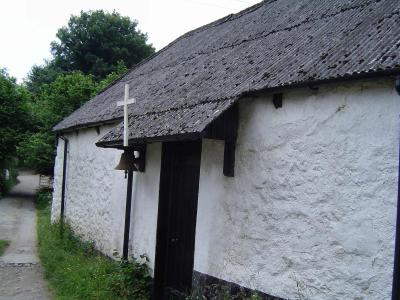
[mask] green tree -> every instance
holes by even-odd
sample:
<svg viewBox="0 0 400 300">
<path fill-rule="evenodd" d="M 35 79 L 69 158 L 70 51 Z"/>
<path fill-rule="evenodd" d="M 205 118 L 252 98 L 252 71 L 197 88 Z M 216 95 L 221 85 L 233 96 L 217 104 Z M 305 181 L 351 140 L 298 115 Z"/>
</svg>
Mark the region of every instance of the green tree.
<svg viewBox="0 0 400 300">
<path fill-rule="evenodd" d="M 22 161 L 22 165 L 31 169 L 35 171 L 40 174 L 51 175 L 53 174 L 54 163 L 55 153 L 54 145 L 55 141 L 54 135 L 49 132 L 37 132 L 24 137 L 19 141 L 18 151 L 18 155 Z"/>
<path fill-rule="evenodd" d="M 60 75 L 51 83 L 42 85 L 36 99 L 31 108 L 37 119 L 37 131 L 20 139 L 18 150 L 18 154 L 24 166 L 32 169 L 42 174 L 46 174 L 51 175 L 53 171 L 55 144 L 55 137 L 51 130 L 53 126 L 59 122 L 66 116 L 70 114 L 88 100 L 96 89 L 98 84 L 94 81 L 93 76 L 85 75 L 80 72 L 71 72 L 73 73 Z"/>
<path fill-rule="evenodd" d="M 0 196 L 11 187 L 11 182 L 16 179 L 14 178 L 10 181 L 6 181 L 3 177 L 3 169 L 10 169 L 12 177 L 16 176 L 13 170 L 15 163 L 15 158 L 17 145 L 22 138 L 26 135 L 26 131 L 30 126 L 31 117 L 28 112 L 28 108 L 27 101 L 29 97 L 28 91 L 24 88 L 16 84 L 15 79 L 9 76 L 5 70 L 0 69 Z"/>
<path fill-rule="evenodd" d="M 36 94 L 39 92 L 42 85 L 51 83 L 60 75 L 64 72 L 60 68 L 56 67 L 53 61 L 45 61 L 44 65 L 35 65 L 32 67 L 24 81 L 26 86 L 30 92 Z"/>
<path fill-rule="evenodd" d="M 79 16 L 72 15 L 67 25 L 58 30 L 57 35 L 58 41 L 51 42 L 51 48 L 54 59 L 54 63 L 56 67 L 64 71 L 80 70 L 85 74 L 90 74 L 94 76 L 96 80 L 104 79 L 106 75 L 116 71 L 118 62 L 122 61 L 128 69 L 154 52 L 154 48 L 147 43 L 147 35 L 137 30 L 137 21 L 132 21 L 127 17 L 123 17 L 118 12 L 108 13 L 101 10 L 93 11 L 81 12 Z"/>
<path fill-rule="evenodd" d="M 105 89 L 111 84 L 118 79 L 125 73 L 129 70 L 121 60 L 117 65 L 115 71 L 107 75 L 104 79 L 99 82 L 92 96 L 94 96 L 98 93 Z"/>
<path fill-rule="evenodd" d="M 86 75 L 76 71 L 71 73 L 58 76 L 51 84 L 43 84 L 37 96 L 36 102 L 34 108 L 36 116 L 40 119 L 40 130 L 51 131 L 52 127 L 79 107 L 90 98 L 97 86 L 97 84 L 91 75 Z"/>
<path fill-rule="evenodd" d="M 25 89 L 17 85 L 15 79 L 9 76 L 6 71 L 0 69 L 0 165 L 4 165 L 5 161 L 14 156 L 16 152 L 16 146 L 18 143 L 20 137 L 25 131 L 27 129 L 30 118 L 27 106 L 27 99 L 29 96 Z"/>
<path fill-rule="evenodd" d="M 99 10 L 97 11 L 81 12 L 79 16 L 71 16 L 68 25 L 58 30 L 57 34 L 58 40 L 51 43 L 53 57 L 41 66 L 33 66 L 24 83 L 32 95 L 28 104 L 32 116 L 30 124 L 30 134 L 19 137 L 18 155 L 25 166 L 44 174 L 52 173 L 54 160 L 54 146 L 55 140 L 51 128 L 78 108 L 85 102 L 119 78 L 129 68 L 154 52 L 153 46 L 147 44 L 147 36 L 137 29 L 137 23 L 115 12 L 109 13 Z"/>
<path fill-rule="evenodd" d="M 85 75 L 77 71 L 67 74 L 59 75 L 51 84 L 43 84 L 38 93 L 34 102 L 31 102 L 31 107 L 32 112 L 36 118 L 35 122 L 29 122 L 35 124 L 33 132 L 25 136 L 19 136 L 18 156 L 24 166 L 32 169 L 42 174 L 51 175 L 53 172 L 55 153 L 55 138 L 51 128 L 78 108 L 84 103 L 107 86 L 120 77 L 127 70 L 122 62 L 117 65 L 117 70 L 98 83 L 94 79 L 92 75 Z"/>
</svg>

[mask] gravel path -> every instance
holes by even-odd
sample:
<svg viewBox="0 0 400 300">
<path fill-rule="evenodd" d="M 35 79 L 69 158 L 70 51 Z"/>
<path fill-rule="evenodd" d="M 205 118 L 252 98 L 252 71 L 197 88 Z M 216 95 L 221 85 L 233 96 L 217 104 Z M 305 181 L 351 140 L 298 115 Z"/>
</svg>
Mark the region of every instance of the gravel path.
<svg viewBox="0 0 400 300">
<path fill-rule="evenodd" d="M 34 192 L 38 185 L 39 180 L 38 176 L 27 173 L 22 173 L 18 178 L 20 183 L 14 187 L 10 195 L 0 200 L 0 239 L 7 240 L 11 242 L 4 254 L 0 258 L 0 300 L 13 299 L 17 300 L 44 299 L 51 299 L 50 295 L 42 275 L 42 271 L 37 254 L 36 227 L 36 216 L 33 199 Z"/>
</svg>

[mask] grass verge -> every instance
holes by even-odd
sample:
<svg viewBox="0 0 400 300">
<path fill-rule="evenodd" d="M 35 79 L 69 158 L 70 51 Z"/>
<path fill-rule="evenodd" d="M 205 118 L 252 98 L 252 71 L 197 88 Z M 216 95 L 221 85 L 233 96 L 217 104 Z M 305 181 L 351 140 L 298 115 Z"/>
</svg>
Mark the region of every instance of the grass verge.
<svg viewBox="0 0 400 300">
<path fill-rule="evenodd" d="M 108 258 L 95 250 L 93 243 L 82 242 L 73 232 L 69 226 L 65 225 L 62 236 L 60 232 L 60 224 L 50 224 L 50 214 L 51 192 L 44 190 L 40 190 L 37 195 L 37 202 L 38 222 L 37 226 L 38 234 L 39 256 L 43 266 L 46 278 L 54 295 L 54 299 L 139 299 L 149 299 L 150 281 L 151 279 L 147 259 L 143 258 L 139 261 L 134 259 L 128 263 Z"/>
<path fill-rule="evenodd" d="M 9 246 L 9 241 L 4 240 L 0 240 L 0 256 L 4 253 L 5 249 Z"/>
</svg>

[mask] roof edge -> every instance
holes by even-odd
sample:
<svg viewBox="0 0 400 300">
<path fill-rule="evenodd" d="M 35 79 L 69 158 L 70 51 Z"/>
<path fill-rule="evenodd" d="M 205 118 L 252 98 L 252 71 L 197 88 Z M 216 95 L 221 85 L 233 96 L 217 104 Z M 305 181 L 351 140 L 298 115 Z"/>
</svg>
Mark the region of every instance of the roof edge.
<svg viewBox="0 0 400 300">
<path fill-rule="evenodd" d="M 177 141 L 190 140 L 194 140 L 201 139 L 204 135 L 204 131 L 199 132 L 195 132 L 170 135 L 151 137 L 147 138 L 129 139 L 129 146 L 159 142 Z M 94 144 L 98 147 L 105 148 L 109 148 L 124 149 L 123 143 L 121 139 L 114 141 L 99 141 Z"/>
<path fill-rule="evenodd" d="M 121 117 L 117 118 L 102 121 L 96 122 L 82 123 L 84 124 L 79 125 L 75 125 L 61 129 L 54 129 L 57 125 L 57 124 L 52 128 L 52 132 L 56 133 L 69 132 L 82 129 L 89 128 L 98 127 L 96 126 L 110 125 L 116 123 L 121 122 L 123 118 Z"/>
<path fill-rule="evenodd" d="M 400 75 L 400 66 L 392 69 L 384 69 L 376 71 L 365 72 L 350 74 L 346 74 L 342 76 L 326 78 L 326 79 L 295 82 L 279 86 L 261 88 L 256 90 L 248 91 L 241 93 L 239 97 L 240 98 L 251 96 L 255 96 L 265 92 L 272 93 L 278 91 L 292 89 L 308 87 L 312 87 L 316 85 L 328 84 L 345 82 L 346 80 L 353 81 L 361 80 L 366 79 L 380 78 L 384 77 Z"/>
<path fill-rule="evenodd" d="M 312 80 L 299 82 L 273 87 L 267 87 L 261 88 L 257 90 L 247 91 L 240 94 L 233 98 L 241 98 L 251 96 L 255 96 L 263 93 L 272 92 L 278 91 L 284 89 L 292 89 L 305 87 L 310 86 L 325 84 L 335 83 L 344 81 L 348 79 L 352 81 L 364 79 L 381 78 L 379 77 L 389 76 L 400 75 L 400 65 L 399 67 L 392 69 L 375 71 L 358 73 L 354 74 L 347 74 L 343 76 L 336 77 L 332 77 L 327 79 L 317 80 Z M 110 124 L 118 122 L 122 120 L 122 117 L 121 117 L 98 122 L 94 122 L 86 123 L 79 125 L 72 126 L 59 129 L 54 129 L 57 125 L 53 127 L 52 131 L 56 133 L 63 132 L 67 132 L 87 128 Z M 180 107 L 179 109 L 185 107 Z"/>
</svg>

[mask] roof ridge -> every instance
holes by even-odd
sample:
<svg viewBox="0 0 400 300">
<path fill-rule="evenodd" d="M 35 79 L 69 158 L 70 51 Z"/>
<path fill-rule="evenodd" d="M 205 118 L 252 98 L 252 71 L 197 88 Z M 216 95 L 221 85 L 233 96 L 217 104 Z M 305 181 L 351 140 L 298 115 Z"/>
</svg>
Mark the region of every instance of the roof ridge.
<svg viewBox="0 0 400 300">
<path fill-rule="evenodd" d="M 227 16 L 221 18 L 209 23 L 189 31 L 186 33 L 182 35 L 166 46 L 168 46 L 176 42 L 181 39 L 199 32 L 201 32 L 211 27 L 215 27 L 224 23 L 235 20 L 245 15 L 254 11 L 267 4 L 278 1 L 279 0 L 263 0 L 263 1 L 248 7 L 236 13 L 227 15 Z"/>
</svg>

